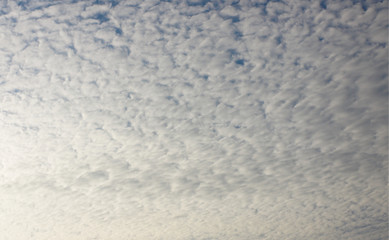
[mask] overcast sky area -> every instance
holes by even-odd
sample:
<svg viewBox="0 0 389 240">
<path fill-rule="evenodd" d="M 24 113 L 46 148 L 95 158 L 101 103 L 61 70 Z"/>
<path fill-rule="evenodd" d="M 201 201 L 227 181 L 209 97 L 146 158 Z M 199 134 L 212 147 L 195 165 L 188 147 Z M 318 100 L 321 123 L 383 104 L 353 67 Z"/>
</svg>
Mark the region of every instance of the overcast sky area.
<svg viewBox="0 0 389 240">
<path fill-rule="evenodd" d="M 321 1 L 295 0 L 282 1 L 240 0 L 144 0 L 57 0 L 0 0 L 0 240 L 7 240 L 199 240 L 318 239 L 387 240 L 388 234 L 388 1 L 370 0 Z"/>
</svg>

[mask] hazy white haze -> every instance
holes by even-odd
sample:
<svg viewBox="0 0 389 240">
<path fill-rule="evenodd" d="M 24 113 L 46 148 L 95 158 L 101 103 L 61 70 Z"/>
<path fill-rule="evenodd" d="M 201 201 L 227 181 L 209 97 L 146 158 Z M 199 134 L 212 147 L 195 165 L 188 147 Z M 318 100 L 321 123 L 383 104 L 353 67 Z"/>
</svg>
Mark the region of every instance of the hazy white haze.
<svg viewBox="0 0 389 240">
<path fill-rule="evenodd" d="M 49 0 L 0 0 L 0 240 L 7 240 L 207 240 L 285 240 L 318 239 L 387 240 L 388 233 L 388 1 L 368 0 L 323 1 L 293 0 L 287 1 L 251 0 L 138 0 Z"/>
</svg>

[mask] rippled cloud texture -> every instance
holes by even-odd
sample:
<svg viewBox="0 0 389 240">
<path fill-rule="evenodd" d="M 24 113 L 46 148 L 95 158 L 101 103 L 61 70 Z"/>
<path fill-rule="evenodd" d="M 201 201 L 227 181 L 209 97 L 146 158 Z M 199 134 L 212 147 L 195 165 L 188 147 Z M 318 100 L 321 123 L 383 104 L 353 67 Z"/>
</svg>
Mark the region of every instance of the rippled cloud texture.
<svg viewBox="0 0 389 240">
<path fill-rule="evenodd" d="M 388 90 L 387 1 L 208 1 L 204 0 L 170 1 L 69 1 L 25 1 L 1 0 L 0 7 L 0 231 L 2 240 L 40 240 L 44 239 L 73 240 L 97 239 L 108 240 L 150 239 L 388 239 Z"/>
</svg>

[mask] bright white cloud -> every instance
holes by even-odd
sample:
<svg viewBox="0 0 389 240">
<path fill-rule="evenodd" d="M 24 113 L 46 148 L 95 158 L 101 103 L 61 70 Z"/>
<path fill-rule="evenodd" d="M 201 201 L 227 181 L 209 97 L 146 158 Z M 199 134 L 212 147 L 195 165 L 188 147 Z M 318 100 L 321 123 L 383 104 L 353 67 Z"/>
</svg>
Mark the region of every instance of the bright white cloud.
<svg viewBox="0 0 389 240">
<path fill-rule="evenodd" d="M 0 5 L 0 227 L 3 239 L 21 240 L 32 239 L 319 239 L 386 239 L 388 235 L 388 96 L 387 1 L 362 2 L 258 1 L 78 1 L 2 1 Z"/>
</svg>

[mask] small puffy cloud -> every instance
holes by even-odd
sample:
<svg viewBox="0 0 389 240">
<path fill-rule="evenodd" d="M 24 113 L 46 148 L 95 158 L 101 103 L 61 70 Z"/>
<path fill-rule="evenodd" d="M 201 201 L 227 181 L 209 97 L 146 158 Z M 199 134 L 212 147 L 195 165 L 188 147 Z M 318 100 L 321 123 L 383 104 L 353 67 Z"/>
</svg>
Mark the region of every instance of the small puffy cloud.
<svg viewBox="0 0 389 240">
<path fill-rule="evenodd" d="M 0 15 L 0 230 L 4 239 L 20 240 L 35 239 L 348 239 L 384 239 L 388 237 L 388 134 L 387 3 L 380 1 L 367 2 L 251 1 L 69 1 L 53 2 L 49 1 L 1 2 Z"/>
</svg>

